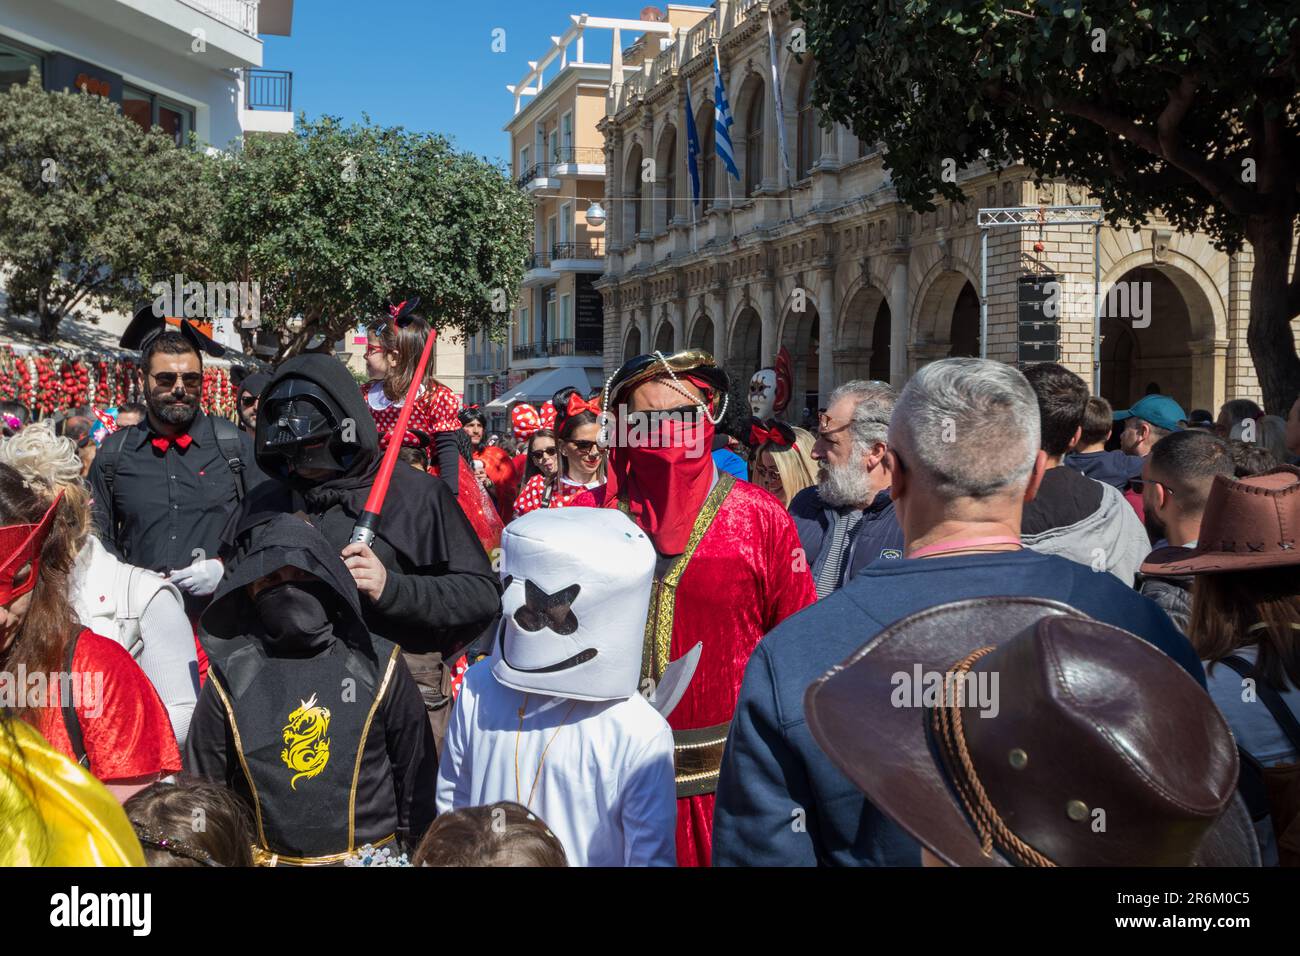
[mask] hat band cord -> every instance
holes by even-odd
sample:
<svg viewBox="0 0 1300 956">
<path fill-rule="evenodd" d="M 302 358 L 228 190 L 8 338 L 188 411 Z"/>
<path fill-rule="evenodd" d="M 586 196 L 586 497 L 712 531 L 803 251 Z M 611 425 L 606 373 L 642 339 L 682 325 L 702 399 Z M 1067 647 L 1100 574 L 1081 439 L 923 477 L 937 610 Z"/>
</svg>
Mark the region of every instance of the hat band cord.
<svg viewBox="0 0 1300 956">
<path fill-rule="evenodd" d="M 958 794 L 980 838 L 982 854 L 991 857 L 994 842 L 1008 851 L 1021 866 L 1056 867 L 1055 863 L 1019 838 L 1003 820 L 989 798 L 976 772 L 964 737 L 962 712 L 965 680 L 963 679 L 974 663 L 994 650 L 990 645 L 974 652 L 945 672 L 942 699 L 932 711 L 932 725 L 949 769 Z"/>
</svg>

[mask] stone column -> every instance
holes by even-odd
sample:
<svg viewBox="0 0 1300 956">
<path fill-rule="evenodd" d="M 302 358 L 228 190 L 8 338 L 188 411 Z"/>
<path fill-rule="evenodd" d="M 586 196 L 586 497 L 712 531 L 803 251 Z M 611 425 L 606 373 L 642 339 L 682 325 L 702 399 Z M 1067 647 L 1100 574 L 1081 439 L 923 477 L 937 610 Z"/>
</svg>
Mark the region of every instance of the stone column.
<svg viewBox="0 0 1300 956">
<path fill-rule="evenodd" d="M 770 364 L 775 361 L 777 347 L 777 316 L 776 287 L 774 278 L 766 277 L 760 280 L 761 288 L 761 343 L 760 366 Z"/>
<path fill-rule="evenodd" d="M 908 264 L 909 252 L 904 251 L 891 256 L 892 266 L 889 276 L 889 287 L 887 291 L 891 321 L 890 348 L 890 383 L 900 390 L 909 376 L 908 359 L 908 319 L 910 312 L 908 297 Z"/>
<path fill-rule="evenodd" d="M 818 301 L 819 320 L 818 377 L 819 407 L 826 407 L 831 392 L 836 385 L 834 364 L 835 342 L 835 327 L 837 312 L 834 285 L 835 270 L 833 264 L 827 263 L 821 268 Z"/>
<path fill-rule="evenodd" d="M 1191 360 L 1191 408 L 1204 408 L 1216 411 L 1226 399 L 1227 363 L 1230 343 L 1229 339 L 1209 338 L 1188 343 Z"/>
<path fill-rule="evenodd" d="M 716 363 L 724 368 L 729 360 L 727 345 L 728 324 L 730 313 L 730 290 L 728 286 L 723 285 L 713 290 L 712 296 L 716 303 L 716 312 L 712 313 L 713 325 L 713 335 L 712 350 Z"/>
</svg>

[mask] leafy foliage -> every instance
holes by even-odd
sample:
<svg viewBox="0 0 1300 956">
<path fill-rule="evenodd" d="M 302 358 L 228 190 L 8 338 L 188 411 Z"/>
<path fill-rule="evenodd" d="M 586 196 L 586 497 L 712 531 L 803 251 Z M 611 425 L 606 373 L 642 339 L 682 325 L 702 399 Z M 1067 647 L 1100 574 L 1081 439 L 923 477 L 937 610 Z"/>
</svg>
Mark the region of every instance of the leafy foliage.
<svg viewBox="0 0 1300 956">
<path fill-rule="evenodd" d="M 12 270 L 6 282 L 11 312 L 38 314 L 44 338 L 53 340 L 62 318 L 84 316 L 90 306 L 129 308 L 154 277 L 196 270 L 211 235 L 213 199 L 202 183 L 203 154 L 176 148 L 174 141 L 158 129 L 146 134 L 106 99 L 77 92 L 46 93 L 34 71 L 30 81 L 0 92 L 0 257 Z"/>
<path fill-rule="evenodd" d="M 360 321 L 380 315 L 386 302 L 419 294 L 423 310 L 437 327 L 473 334 L 481 330 L 500 333 L 523 272 L 533 222 L 529 201 L 498 168 L 475 156 L 454 151 L 446 138 L 364 123 L 343 127 L 338 119 L 325 117 L 315 121 L 301 120 L 293 136 L 249 138 L 240 154 L 221 157 L 211 168 L 211 181 L 223 201 L 217 227 L 222 240 L 212 266 L 224 281 L 260 282 L 262 328 L 281 329 L 292 316 L 303 315 L 304 326 L 283 349 L 285 355 L 301 349 L 316 332 L 333 341 Z"/>
<path fill-rule="evenodd" d="M 1256 253 L 1250 343 L 1268 404 L 1275 411 L 1300 388 L 1300 368 L 1288 319 L 1300 313 L 1300 271 L 1287 279 L 1300 187 L 1300 95 L 1300 8 L 1291 0 L 911 0 L 793 0 L 792 14 L 806 21 L 808 51 L 829 68 L 818 71 L 814 99 L 826 118 L 844 123 L 866 141 L 880 143 L 900 199 L 918 210 L 931 209 L 934 195 L 965 202 L 959 185 L 943 178 L 943 159 L 955 159 L 958 167 L 986 161 L 992 169 L 1008 158 L 1024 161 L 1043 179 L 1067 180 L 1087 186 L 1115 225 L 1139 225 L 1157 211 L 1181 231 L 1205 231 L 1224 249 L 1235 251 L 1248 239 Z"/>
</svg>

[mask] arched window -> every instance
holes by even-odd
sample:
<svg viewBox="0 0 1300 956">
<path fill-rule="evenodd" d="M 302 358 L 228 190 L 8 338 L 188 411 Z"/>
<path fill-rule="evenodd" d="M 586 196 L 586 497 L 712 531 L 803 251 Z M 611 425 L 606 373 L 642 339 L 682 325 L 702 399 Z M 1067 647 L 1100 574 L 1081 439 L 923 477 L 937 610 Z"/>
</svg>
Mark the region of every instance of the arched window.
<svg viewBox="0 0 1300 956">
<path fill-rule="evenodd" d="M 666 136 L 665 144 L 661 152 L 661 165 L 663 169 L 664 195 L 664 225 L 666 229 L 677 215 L 677 175 L 676 156 L 677 148 L 675 131 L 671 131 Z"/>
<path fill-rule="evenodd" d="M 804 73 L 799 90 L 797 120 L 797 179 L 802 180 L 811 175 L 813 165 L 819 157 L 821 132 L 819 124 L 820 115 L 811 103 L 815 76 L 815 64 L 810 63 Z"/>
<path fill-rule="evenodd" d="M 626 212 L 624 221 L 628 234 L 624 241 L 635 241 L 641 231 L 642 223 L 643 188 L 642 173 L 642 152 L 639 144 L 630 151 L 627 167 L 627 180 L 624 185 L 625 198 L 631 208 Z"/>
<path fill-rule="evenodd" d="M 745 197 L 752 197 L 762 184 L 763 178 L 763 127 L 765 100 L 762 82 L 754 83 L 746 118 Z"/>
<path fill-rule="evenodd" d="M 714 145 L 714 107 L 710 101 L 702 107 L 697 118 L 697 125 L 701 147 L 701 153 L 698 160 L 700 169 L 702 204 L 703 209 L 710 209 L 715 203 L 716 155 Z"/>
</svg>

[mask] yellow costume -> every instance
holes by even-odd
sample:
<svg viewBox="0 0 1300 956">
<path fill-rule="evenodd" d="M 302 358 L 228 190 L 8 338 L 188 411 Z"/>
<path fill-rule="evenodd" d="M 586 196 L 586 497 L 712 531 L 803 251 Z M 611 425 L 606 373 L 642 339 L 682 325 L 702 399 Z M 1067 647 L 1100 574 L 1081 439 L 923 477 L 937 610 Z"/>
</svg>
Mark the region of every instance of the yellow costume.
<svg viewBox="0 0 1300 956">
<path fill-rule="evenodd" d="M 135 833 L 118 801 L 97 779 L 53 749 L 37 731 L 19 719 L 0 719 L 0 866 L 145 866 L 143 853 Z"/>
</svg>

